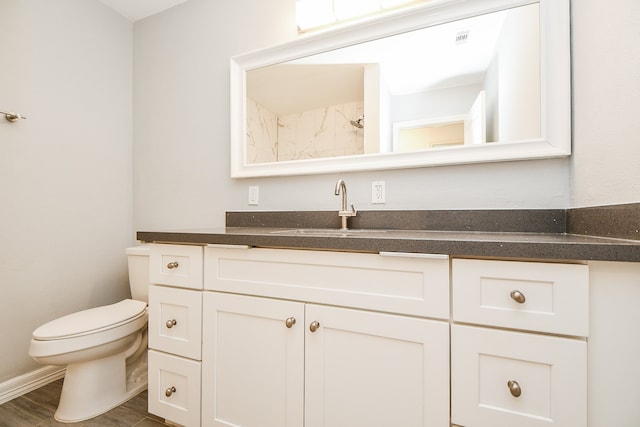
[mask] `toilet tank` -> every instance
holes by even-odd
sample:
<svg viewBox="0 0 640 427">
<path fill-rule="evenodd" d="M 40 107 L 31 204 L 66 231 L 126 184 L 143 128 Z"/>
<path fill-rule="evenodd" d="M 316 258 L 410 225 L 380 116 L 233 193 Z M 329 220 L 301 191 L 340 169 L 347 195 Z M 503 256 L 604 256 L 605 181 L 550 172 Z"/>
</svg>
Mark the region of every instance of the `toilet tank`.
<svg viewBox="0 0 640 427">
<path fill-rule="evenodd" d="M 128 261 L 129 281 L 132 298 L 135 300 L 148 302 L 149 272 L 149 252 L 150 250 L 148 244 L 139 246 L 127 248 Z"/>
</svg>

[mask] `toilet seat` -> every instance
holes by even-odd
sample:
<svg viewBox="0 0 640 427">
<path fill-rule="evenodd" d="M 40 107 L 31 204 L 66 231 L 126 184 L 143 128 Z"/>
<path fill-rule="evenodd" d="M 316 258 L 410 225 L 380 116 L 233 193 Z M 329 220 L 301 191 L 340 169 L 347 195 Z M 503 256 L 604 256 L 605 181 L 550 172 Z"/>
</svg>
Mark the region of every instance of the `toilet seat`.
<svg viewBox="0 0 640 427">
<path fill-rule="evenodd" d="M 95 333 L 117 327 L 122 324 L 130 322 L 136 318 L 144 315 L 147 303 L 130 299 L 126 299 L 114 304 L 93 308 L 70 314 L 51 321 L 37 328 L 33 333 L 33 338 L 37 340 L 52 340 L 72 338 Z"/>
<path fill-rule="evenodd" d="M 128 299 L 115 304 L 89 309 L 56 319 L 36 329 L 33 333 L 29 349 L 29 354 L 36 359 L 80 351 L 118 341 L 138 332 L 144 327 L 148 319 L 147 306 L 145 302 Z"/>
</svg>

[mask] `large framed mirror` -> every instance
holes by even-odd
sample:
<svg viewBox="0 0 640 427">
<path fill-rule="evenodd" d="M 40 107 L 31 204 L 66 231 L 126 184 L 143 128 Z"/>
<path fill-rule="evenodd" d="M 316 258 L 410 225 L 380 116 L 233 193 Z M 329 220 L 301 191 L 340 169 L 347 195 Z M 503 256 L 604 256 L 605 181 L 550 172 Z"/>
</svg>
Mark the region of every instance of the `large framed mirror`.
<svg viewBox="0 0 640 427">
<path fill-rule="evenodd" d="M 231 58 L 231 176 L 235 178 L 359 171 L 559 157 L 571 154 L 571 116 L 569 0 L 440 0 L 301 37 L 289 43 Z"/>
</svg>

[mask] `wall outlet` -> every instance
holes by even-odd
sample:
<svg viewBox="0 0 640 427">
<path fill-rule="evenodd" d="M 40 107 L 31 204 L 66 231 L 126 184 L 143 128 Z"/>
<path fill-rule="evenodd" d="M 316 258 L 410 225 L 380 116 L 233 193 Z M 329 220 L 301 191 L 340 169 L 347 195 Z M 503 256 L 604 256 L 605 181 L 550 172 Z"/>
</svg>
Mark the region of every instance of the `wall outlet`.
<svg viewBox="0 0 640 427">
<path fill-rule="evenodd" d="M 384 204 L 386 195 L 385 192 L 385 181 L 373 181 L 372 184 L 372 204 Z"/>
<path fill-rule="evenodd" d="M 253 205 L 257 206 L 259 203 L 259 187 L 257 186 L 249 186 L 248 199 L 248 205 Z"/>
</svg>

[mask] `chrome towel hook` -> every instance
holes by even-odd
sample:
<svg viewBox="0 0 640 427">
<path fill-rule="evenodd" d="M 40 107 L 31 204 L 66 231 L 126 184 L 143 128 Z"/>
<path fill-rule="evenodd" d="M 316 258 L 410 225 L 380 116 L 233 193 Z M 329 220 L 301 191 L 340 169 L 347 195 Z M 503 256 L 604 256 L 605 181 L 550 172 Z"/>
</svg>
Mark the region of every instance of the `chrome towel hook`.
<svg viewBox="0 0 640 427">
<path fill-rule="evenodd" d="M 0 111 L 0 114 L 4 114 L 6 120 L 10 122 L 14 122 L 18 120 L 19 119 L 25 119 L 27 118 L 18 113 L 10 112 L 4 112 Z"/>
</svg>

